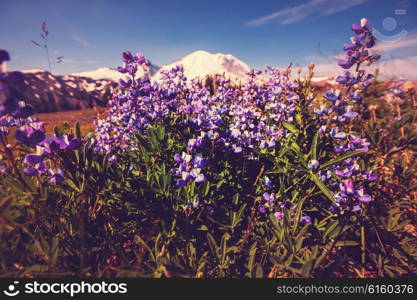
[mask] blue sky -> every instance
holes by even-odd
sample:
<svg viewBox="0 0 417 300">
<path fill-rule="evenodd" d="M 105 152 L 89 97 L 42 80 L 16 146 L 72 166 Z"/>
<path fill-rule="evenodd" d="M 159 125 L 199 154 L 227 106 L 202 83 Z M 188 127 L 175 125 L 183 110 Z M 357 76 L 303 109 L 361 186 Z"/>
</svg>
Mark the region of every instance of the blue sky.
<svg viewBox="0 0 417 300">
<path fill-rule="evenodd" d="M 47 68 L 45 54 L 30 43 L 30 39 L 39 41 L 40 22 L 46 20 L 50 32 L 49 46 L 52 57 L 64 56 L 64 63 L 53 66 L 54 72 L 61 74 L 91 70 L 104 66 L 116 67 L 120 61 L 120 53 L 127 49 L 133 52 L 141 52 L 156 65 L 167 64 L 193 51 L 201 49 L 213 52 L 229 53 L 257 68 L 268 66 L 285 66 L 291 61 L 297 66 L 303 66 L 312 61 L 323 66 L 323 75 L 331 64 L 330 58 L 339 53 L 342 46 L 351 36 L 350 24 L 366 16 L 382 36 L 387 39 L 406 30 L 407 35 L 395 43 L 385 41 L 385 61 L 397 61 L 400 69 L 403 64 L 409 65 L 409 59 L 417 64 L 417 0 L 293 0 L 257 1 L 215 0 L 199 1 L 195 0 L 147 1 L 74 0 L 70 1 L 49 0 L 0 0 L 0 47 L 9 51 L 12 57 L 9 69 Z"/>
</svg>

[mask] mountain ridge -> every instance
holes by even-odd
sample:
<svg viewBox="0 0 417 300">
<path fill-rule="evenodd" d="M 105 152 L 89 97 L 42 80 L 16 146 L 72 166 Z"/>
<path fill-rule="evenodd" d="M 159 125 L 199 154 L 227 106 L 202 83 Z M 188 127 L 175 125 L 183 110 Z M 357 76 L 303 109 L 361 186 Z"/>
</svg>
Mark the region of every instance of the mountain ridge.
<svg viewBox="0 0 417 300">
<path fill-rule="evenodd" d="M 246 73 L 250 71 L 250 67 L 244 62 L 230 54 L 216 53 L 211 53 L 205 50 L 197 50 L 168 64 L 160 66 L 151 65 L 150 70 L 151 80 L 159 81 L 161 76 L 161 71 L 165 70 L 169 70 L 178 65 L 183 65 L 185 76 L 190 79 L 198 78 L 202 79 L 209 75 L 224 75 L 228 78 L 236 81 L 245 79 Z M 106 67 L 102 67 L 95 70 L 73 73 L 70 75 L 89 77 L 95 79 L 111 79 L 115 81 L 126 76 L 114 69 Z M 138 70 L 139 76 L 143 76 L 142 72 Z"/>
</svg>

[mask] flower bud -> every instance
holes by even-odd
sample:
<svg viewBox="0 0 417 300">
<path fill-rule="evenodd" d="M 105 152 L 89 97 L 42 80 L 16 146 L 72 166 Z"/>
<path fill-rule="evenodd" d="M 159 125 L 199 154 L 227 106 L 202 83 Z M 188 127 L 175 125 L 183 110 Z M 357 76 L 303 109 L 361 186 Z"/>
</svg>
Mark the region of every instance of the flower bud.
<svg viewBox="0 0 417 300">
<path fill-rule="evenodd" d="M 362 18 L 360 21 L 361 27 L 365 27 L 367 25 L 368 21 L 366 18 Z"/>
</svg>

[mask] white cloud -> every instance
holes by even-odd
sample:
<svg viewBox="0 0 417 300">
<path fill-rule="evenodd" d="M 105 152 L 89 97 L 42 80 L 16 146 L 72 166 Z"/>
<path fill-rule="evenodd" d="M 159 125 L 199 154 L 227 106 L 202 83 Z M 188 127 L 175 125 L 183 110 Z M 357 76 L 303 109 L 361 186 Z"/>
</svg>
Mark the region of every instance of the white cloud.
<svg viewBox="0 0 417 300">
<path fill-rule="evenodd" d="M 375 51 L 384 52 L 392 52 L 390 51 L 401 49 L 413 47 L 417 47 L 417 34 L 413 33 L 415 34 L 410 34 L 408 35 L 403 39 L 396 41 L 380 41 L 374 49 Z"/>
<path fill-rule="evenodd" d="M 396 58 L 387 60 L 383 60 L 369 67 L 365 68 L 369 73 L 374 73 L 378 68 L 379 78 L 384 79 L 403 78 L 411 80 L 417 80 L 417 56 L 410 56 L 403 58 Z M 339 75 L 343 74 L 343 69 L 337 65 L 337 60 L 333 61 L 333 59 L 331 58 L 326 59 L 320 58 L 317 60 L 312 60 L 313 63 L 315 63 L 315 70 L 314 68 L 315 77 L 336 77 Z"/>
<path fill-rule="evenodd" d="M 77 33 L 73 33 L 72 35 L 72 39 L 76 42 L 80 44 L 85 47 L 91 46 L 90 45 L 90 44 L 87 40 L 82 37 Z"/>
<path fill-rule="evenodd" d="M 280 21 L 281 24 L 291 24 L 302 20 L 306 18 L 311 15 L 331 15 L 345 10 L 351 7 L 359 5 L 364 3 L 369 0 L 310 0 L 309 2 L 296 6 L 278 11 L 247 22 L 246 25 L 251 26 L 260 26 L 266 23 L 273 21 Z"/>
<path fill-rule="evenodd" d="M 367 68 L 367 71 L 374 73 L 377 68 L 379 69 L 380 78 L 384 79 L 397 78 L 404 78 L 412 80 L 417 80 L 417 57 L 415 51 L 406 51 L 410 49 L 413 50 L 417 45 L 417 33 L 413 33 L 406 36 L 406 38 L 395 42 L 385 41 L 387 42 L 378 41 L 377 45 L 372 49 L 372 53 L 377 53 L 382 55 L 382 60 Z M 344 52 L 327 56 L 309 56 L 305 57 L 306 61 L 315 63 L 315 76 L 321 77 L 336 76 L 342 73 L 344 70 L 337 65 L 339 60 L 344 59 L 345 55 Z"/>
<path fill-rule="evenodd" d="M 411 80 L 417 80 L 417 56 L 408 56 L 410 57 L 393 59 L 379 62 L 373 69 L 378 68 L 382 79 L 403 78 Z"/>
<path fill-rule="evenodd" d="M 80 60 L 69 58 L 64 58 L 64 63 L 77 64 L 96 64 L 101 62 L 98 60 Z"/>
</svg>

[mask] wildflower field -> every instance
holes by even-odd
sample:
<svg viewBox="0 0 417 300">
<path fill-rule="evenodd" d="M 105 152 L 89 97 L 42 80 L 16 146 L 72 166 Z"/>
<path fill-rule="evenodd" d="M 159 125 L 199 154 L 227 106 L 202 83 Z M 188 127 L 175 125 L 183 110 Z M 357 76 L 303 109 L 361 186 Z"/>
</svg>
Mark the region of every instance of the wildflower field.
<svg viewBox="0 0 417 300">
<path fill-rule="evenodd" d="M 417 273 L 417 163 L 416 90 L 402 81 L 382 82 L 366 69 L 381 57 L 372 50 L 377 42 L 369 22 L 364 19 L 352 26 L 354 37 L 342 47 L 346 57 L 339 62 L 340 74 L 334 74 L 338 84 L 319 94 L 311 84 L 315 65 L 309 65 L 306 77 L 295 70 L 271 68 L 266 71 L 250 71 L 250 80 L 238 84 L 218 75 L 203 81 L 187 79 L 180 65 L 164 73 L 160 82 L 152 82 L 147 78 L 134 78 L 139 67 L 146 72 L 150 62 L 141 55 L 125 51 L 119 72 L 130 76 L 129 80 L 121 79 L 105 114 L 94 121 L 93 131 L 85 135 L 78 122 L 74 127 L 56 126 L 51 134 L 46 134 L 44 124 L 34 116 L 36 110 L 24 100 L 9 97 L 8 88 L 23 78 L 19 72 L 2 72 L 0 78 L 0 273 L 4 277 L 273 277 L 414 277 Z M 11 59 L 8 52 L 0 49 L 0 64 Z"/>
</svg>

